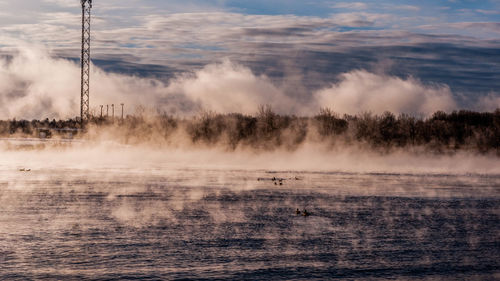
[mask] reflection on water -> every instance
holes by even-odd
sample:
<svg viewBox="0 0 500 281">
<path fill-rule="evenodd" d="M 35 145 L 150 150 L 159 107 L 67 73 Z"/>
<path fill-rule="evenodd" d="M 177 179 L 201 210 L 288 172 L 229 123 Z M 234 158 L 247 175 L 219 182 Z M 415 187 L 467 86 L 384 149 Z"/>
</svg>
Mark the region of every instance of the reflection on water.
<svg viewBox="0 0 500 281">
<path fill-rule="evenodd" d="M 338 278 L 371 280 L 375 278 L 417 279 L 492 279 L 500 277 L 500 175 L 435 175 L 323 173 L 264 171 L 235 171 L 192 169 L 158 169 L 145 171 L 128 169 L 92 170 L 53 169 L 26 171 L 4 169 L 0 171 L 0 279 L 183 279 L 315 279 Z M 297 208 L 311 212 L 311 217 L 296 215 Z M 284 178 L 283 185 L 273 185 L 273 177 Z"/>
</svg>

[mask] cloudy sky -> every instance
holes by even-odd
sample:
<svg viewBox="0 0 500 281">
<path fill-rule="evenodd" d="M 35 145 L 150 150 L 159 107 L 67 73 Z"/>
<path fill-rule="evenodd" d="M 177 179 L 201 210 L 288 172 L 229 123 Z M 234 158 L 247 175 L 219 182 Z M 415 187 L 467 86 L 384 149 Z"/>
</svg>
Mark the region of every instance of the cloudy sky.
<svg viewBox="0 0 500 281">
<path fill-rule="evenodd" d="M 433 107 L 423 110 L 431 104 L 442 104 L 442 110 L 462 108 L 492 109 L 500 105 L 500 0 L 379 0 L 354 2 L 325 0 L 255 0 L 251 1 L 229 0 L 94 0 L 92 29 L 93 43 L 93 62 L 101 73 L 95 76 L 116 79 L 144 78 L 133 83 L 136 91 L 140 91 L 139 84 L 162 84 L 149 90 L 158 92 L 151 102 L 175 102 L 191 109 L 196 104 L 220 111 L 230 111 L 239 107 L 207 104 L 212 95 L 219 95 L 221 91 L 236 91 L 234 102 L 247 103 L 245 97 L 252 96 L 253 103 L 270 103 L 276 107 L 293 108 L 292 113 L 308 112 L 300 108 L 301 103 L 309 107 L 330 106 L 341 112 L 352 112 L 357 108 L 376 112 L 384 109 L 382 105 L 364 104 L 369 100 L 397 100 L 404 91 L 413 92 L 413 102 L 402 101 L 395 111 L 426 112 L 440 108 Z M 4 62 L 0 74 L 0 81 L 14 81 L 17 86 L 0 86 L 0 95 L 4 103 L 14 102 L 18 108 L 28 110 L 21 100 L 14 100 L 15 93 L 33 90 L 33 82 L 19 73 L 23 61 L 31 65 L 46 59 L 44 52 L 52 59 L 63 59 L 76 64 L 79 56 L 80 0 L 0 0 L 0 52 Z M 22 49 L 32 50 L 17 62 L 18 67 L 9 66 Z M 223 84 L 209 91 L 203 77 Z M 427 104 L 415 104 L 415 100 L 423 100 Z M 253 85 L 265 85 L 265 90 Z M 40 66 L 38 71 L 48 71 Z"/>
</svg>

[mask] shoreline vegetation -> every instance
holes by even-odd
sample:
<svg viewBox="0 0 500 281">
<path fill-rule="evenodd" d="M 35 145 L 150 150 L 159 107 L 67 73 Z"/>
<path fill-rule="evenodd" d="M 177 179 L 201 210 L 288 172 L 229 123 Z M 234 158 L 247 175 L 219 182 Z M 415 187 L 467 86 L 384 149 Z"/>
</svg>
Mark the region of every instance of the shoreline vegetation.
<svg viewBox="0 0 500 281">
<path fill-rule="evenodd" d="M 220 114 L 213 112 L 204 112 L 192 117 L 177 117 L 167 114 L 145 114 L 145 110 L 139 110 L 133 115 L 128 115 L 124 118 L 92 117 L 83 129 L 77 119 L 61 120 L 0 120 L 0 138 L 82 139 L 111 140 L 130 145 L 145 144 L 180 147 L 187 146 L 218 146 L 230 151 L 240 148 L 247 148 L 264 151 L 278 149 L 295 150 L 307 142 L 320 143 L 332 146 L 352 146 L 365 147 L 376 151 L 387 152 L 396 149 L 418 148 L 429 152 L 441 154 L 463 151 L 495 154 L 500 157 L 500 108 L 493 112 L 456 111 L 449 113 L 438 111 L 426 119 L 403 114 L 397 116 L 389 112 L 378 115 L 367 113 L 340 116 L 328 108 L 321 109 L 315 116 L 305 117 L 277 114 L 268 106 L 262 106 L 255 116 L 236 113 Z"/>
</svg>

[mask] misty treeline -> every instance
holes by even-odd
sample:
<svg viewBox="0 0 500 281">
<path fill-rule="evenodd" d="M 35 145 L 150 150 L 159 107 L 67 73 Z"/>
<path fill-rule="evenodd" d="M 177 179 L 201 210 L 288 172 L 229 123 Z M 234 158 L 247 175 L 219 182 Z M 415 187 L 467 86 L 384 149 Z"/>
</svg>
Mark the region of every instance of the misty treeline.
<svg viewBox="0 0 500 281">
<path fill-rule="evenodd" d="M 322 109 L 317 115 L 310 117 L 303 117 L 276 114 L 269 106 L 262 106 L 254 117 L 237 113 L 227 114 L 220 114 L 212 112 L 204 112 L 192 118 L 175 117 L 164 113 L 151 115 L 143 112 L 127 116 L 123 120 L 119 118 L 92 117 L 85 129 L 80 130 L 80 124 L 75 120 L 52 120 L 34 121 L 19 120 L 0 121 L 0 137 L 23 136 L 40 137 L 40 132 L 46 137 L 63 137 L 69 133 L 66 129 L 79 129 L 71 132 L 73 138 L 81 136 L 100 139 L 111 138 L 116 141 L 128 144 L 149 143 L 159 145 L 179 146 L 189 145 L 212 146 L 221 146 L 231 150 L 239 148 L 250 148 L 268 150 L 279 148 L 294 150 L 307 142 L 317 142 L 333 146 L 338 145 L 350 145 L 363 146 L 383 151 L 399 148 L 419 147 L 433 152 L 446 153 L 460 150 L 473 151 L 482 153 L 493 152 L 500 156 L 500 108 L 493 112 L 456 111 L 449 113 L 439 111 L 427 118 L 420 118 L 404 114 L 397 116 L 389 112 L 379 115 L 368 113 L 340 116 L 328 108 Z"/>
</svg>

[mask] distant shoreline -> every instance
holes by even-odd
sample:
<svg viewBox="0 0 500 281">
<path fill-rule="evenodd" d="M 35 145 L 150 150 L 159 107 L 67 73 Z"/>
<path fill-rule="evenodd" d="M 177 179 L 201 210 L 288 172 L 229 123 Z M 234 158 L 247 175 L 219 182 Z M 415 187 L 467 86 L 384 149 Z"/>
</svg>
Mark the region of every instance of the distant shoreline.
<svg viewBox="0 0 500 281">
<path fill-rule="evenodd" d="M 383 152 L 389 152 L 394 149 L 419 148 L 434 153 L 451 153 L 461 151 L 494 154 L 500 156 L 500 108 L 493 112 L 456 111 L 449 113 L 439 111 L 427 118 L 419 118 L 404 114 L 397 116 L 389 112 L 379 115 L 367 113 L 341 116 L 328 109 L 322 109 L 316 116 L 304 117 L 277 114 L 267 107 L 262 107 L 256 116 L 235 113 L 229 114 L 219 114 L 212 112 L 205 112 L 190 118 L 175 117 L 167 114 L 149 115 L 142 114 L 128 115 L 124 118 L 92 117 L 83 127 L 77 119 L 61 120 L 0 120 L 0 141 L 45 143 L 50 142 L 63 143 L 82 142 L 88 140 L 110 140 L 127 145 L 146 144 L 181 147 L 185 146 L 220 147 L 230 151 L 239 148 L 266 150 L 284 149 L 292 151 L 307 143 L 319 143 L 331 146 L 356 146 Z"/>
</svg>

